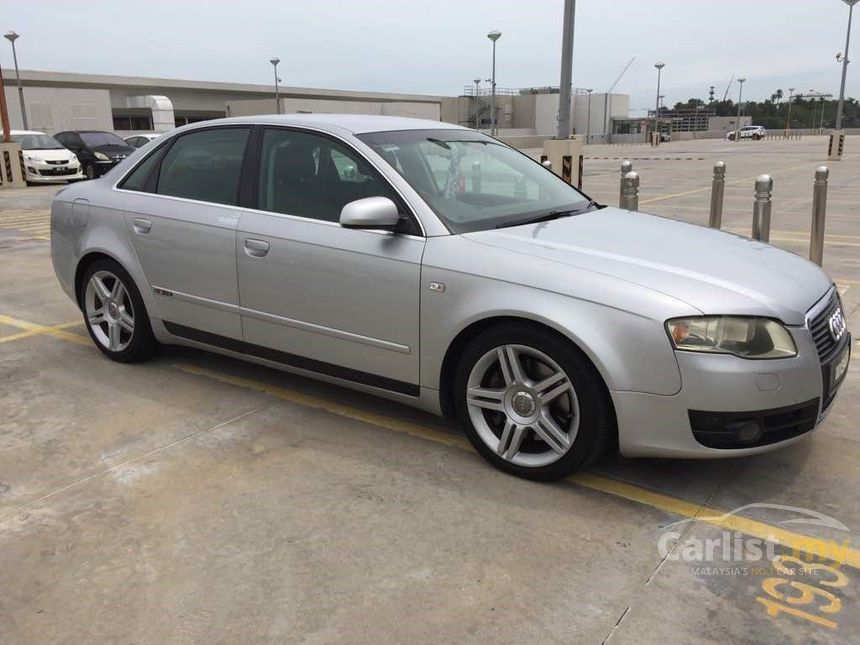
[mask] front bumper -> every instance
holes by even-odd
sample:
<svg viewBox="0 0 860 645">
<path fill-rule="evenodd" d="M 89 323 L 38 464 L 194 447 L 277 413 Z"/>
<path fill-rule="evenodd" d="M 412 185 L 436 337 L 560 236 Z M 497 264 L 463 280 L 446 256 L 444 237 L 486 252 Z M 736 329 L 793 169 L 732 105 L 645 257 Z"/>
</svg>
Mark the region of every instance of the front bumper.
<svg viewBox="0 0 860 645">
<path fill-rule="evenodd" d="M 84 178 L 81 167 L 79 163 L 71 164 L 50 164 L 43 162 L 36 162 L 31 160 L 24 162 L 25 168 L 25 181 L 32 183 L 50 183 L 79 180 Z"/>
<path fill-rule="evenodd" d="M 831 408 L 842 381 L 831 386 L 833 365 L 851 349 L 851 335 L 846 333 L 835 348 L 821 359 L 808 324 L 801 328 L 790 328 L 798 348 L 798 356 L 790 359 L 753 361 L 733 356 L 676 352 L 682 380 L 681 392 L 671 397 L 631 392 L 612 392 L 618 423 L 620 452 L 626 456 L 641 457 L 715 458 L 753 455 L 789 445 L 800 440 L 822 421 Z"/>
</svg>

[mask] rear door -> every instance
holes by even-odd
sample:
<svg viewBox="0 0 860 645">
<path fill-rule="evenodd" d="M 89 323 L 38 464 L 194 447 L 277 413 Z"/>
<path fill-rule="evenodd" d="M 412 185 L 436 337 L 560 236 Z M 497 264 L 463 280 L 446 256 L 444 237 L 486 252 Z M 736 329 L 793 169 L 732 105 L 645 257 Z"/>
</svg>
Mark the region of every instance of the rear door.
<svg viewBox="0 0 860 645">
<path fill-rule="evenodd" d="M 206 334 L 242 339 L 236 267 L 236 231 L 241 211 L 238 206 L 240 178 L 250 129 L 246 127 L 217 127 L 193 131 L 180 136 L 148 157 L 125 179 L 120 188 L 129 191 L 125 213 L 127 231 L 156 300 L 155 317 L 162 319 L 171 333 L 206 341 Z"/>
</svg>

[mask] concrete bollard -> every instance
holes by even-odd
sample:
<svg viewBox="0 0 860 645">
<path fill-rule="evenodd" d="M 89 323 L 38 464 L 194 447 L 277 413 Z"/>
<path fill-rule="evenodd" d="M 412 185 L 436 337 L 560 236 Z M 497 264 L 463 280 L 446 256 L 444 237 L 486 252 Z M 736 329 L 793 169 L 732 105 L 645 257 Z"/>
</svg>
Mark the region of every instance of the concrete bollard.
<svg viewBox="0 0 860 645">
<path fill-rule="evenodd" d="M 619 193 L 619 206 L 623 208 L 624 190 L 624 179 L 627 174 L 633 171 L 633 165 L 631 161 L 627 160 L 623 160 L 621 166 L 621 173 Z"/>
<path fill-rule="evenodd" d="M 770 235 L 773 180 L 771 176 L 765 174 L 758 177 L 755 183 L 755 195 L 753 215 L 752 235 L 754 239 L 765 242 L 769 242 L 769 235 Z"/>
<path fill-rule="evenodd" d="M 811 229 L 810 250 L 809 259 L 821 266 L 823 262 L 826 208 L 829 173 L 829 169 L 825 166 L 821 166 L 816 169 L 813 194 L 812 220 Z"/>
<path fill-rule="evenodd" d="M 622 187 L 622 194 L 620 208 L 633 211 L 638 210 L 639 198 L 639 175 L 635 172 L 629 172 L 624 177 Z"/>
<path fill-rule="evenodd" d="M 714 164 L 714 172 L 710 208 L 709 226 L 712 228 L 720 229 L 723 209 L 725 185 L 725 179 L 726 167 L 724 162 L 719 161 Z"/>
</svg>

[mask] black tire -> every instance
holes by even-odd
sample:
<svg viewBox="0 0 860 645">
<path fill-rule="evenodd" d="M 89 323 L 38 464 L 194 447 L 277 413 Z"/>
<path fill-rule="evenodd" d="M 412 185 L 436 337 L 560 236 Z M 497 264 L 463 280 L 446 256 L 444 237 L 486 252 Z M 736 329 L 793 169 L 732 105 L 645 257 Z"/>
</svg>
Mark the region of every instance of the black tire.
<svg viewBox="0 0 860 645">
<path fill-rule="evenodd" d="M 762 136 L 758 134 L 757 134 L 752 137 L 756 140 L 761 140 Z"/>
<path fill-rule="evenodd" d="M 615 434 L 615 419 L 610 399 L 599 374 L 585 355 L 568 340 L 558 334 L 528 323 L 513 323 L 486 330 L 474 339 L 465 350 L 459 362 L 455 380 L 456 412 L 465 432 L 473 446 L 488 462 L 500 469 L 516 476 L 539 481 L 550 481 L 563 478 L 589 465 L 602 454 Z M 574 388 L 579 406 L 579 426 L 575 439 L 567 452 L 556 461 L 548 465 L 533 467 L 516 464 L 501 457 L 482 440 L 471 420 L 466 403 L 466 393 L 469 376 L 476 363 L 488 352 L 503 345 L 520 345 L 532 348 L 549 357 L 560 366 Z"/>
<path fill-rule="evenodd" d="M 95 168 L 92 163 L 84 163 L 84 174 L 87 180 L 91 180 L 96 178 Z"/>
<path fill-rule="evenodd" d="M 89 334 L 94 343 L 103 354 L 112 360 L 123 363 L 128 363 L 144 360 L 156 354 L 161 347 L 152 331 L 147 311 L 139 292 L 132 278 L 123 267 L 111 259 L 104 258 L 95 261 L 87 268 L 82 280 L 79 305 L 84 315 L 85 323 Z M 120 351 L 114 351 L 104 345 L 95 329 L 98 325 L 105 335 L 104 323 L 95 325 L 88 319 L 86 302 L 88 286 L 94 274 L 108 272 L 121 282 L 130 301 L 131 313 L 135 326 Z"/>
</svg>

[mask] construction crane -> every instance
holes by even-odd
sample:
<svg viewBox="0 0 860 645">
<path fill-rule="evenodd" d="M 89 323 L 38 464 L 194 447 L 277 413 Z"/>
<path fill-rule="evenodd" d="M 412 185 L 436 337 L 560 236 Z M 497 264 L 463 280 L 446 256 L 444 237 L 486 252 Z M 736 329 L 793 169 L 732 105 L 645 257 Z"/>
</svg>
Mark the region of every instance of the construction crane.
<svg viewBox="0 0 860 645">
<path fill-rule="evenodd" d="M 723 97 L 723 102 L 725 102 L 728 94 L 733 83 L 735 78 L 735 75 L 733 74 L 730 80 Z"/>
<path fill-rule="evenodd" d="M 634 55 L 626 65 L 605 94 L 604 103 L 604 135 L 606 135 L 609 128 L 607 124 L 607 120 L 611 114 L 611 94 L 633 63 L 636 58 Z"/>
</svg>

